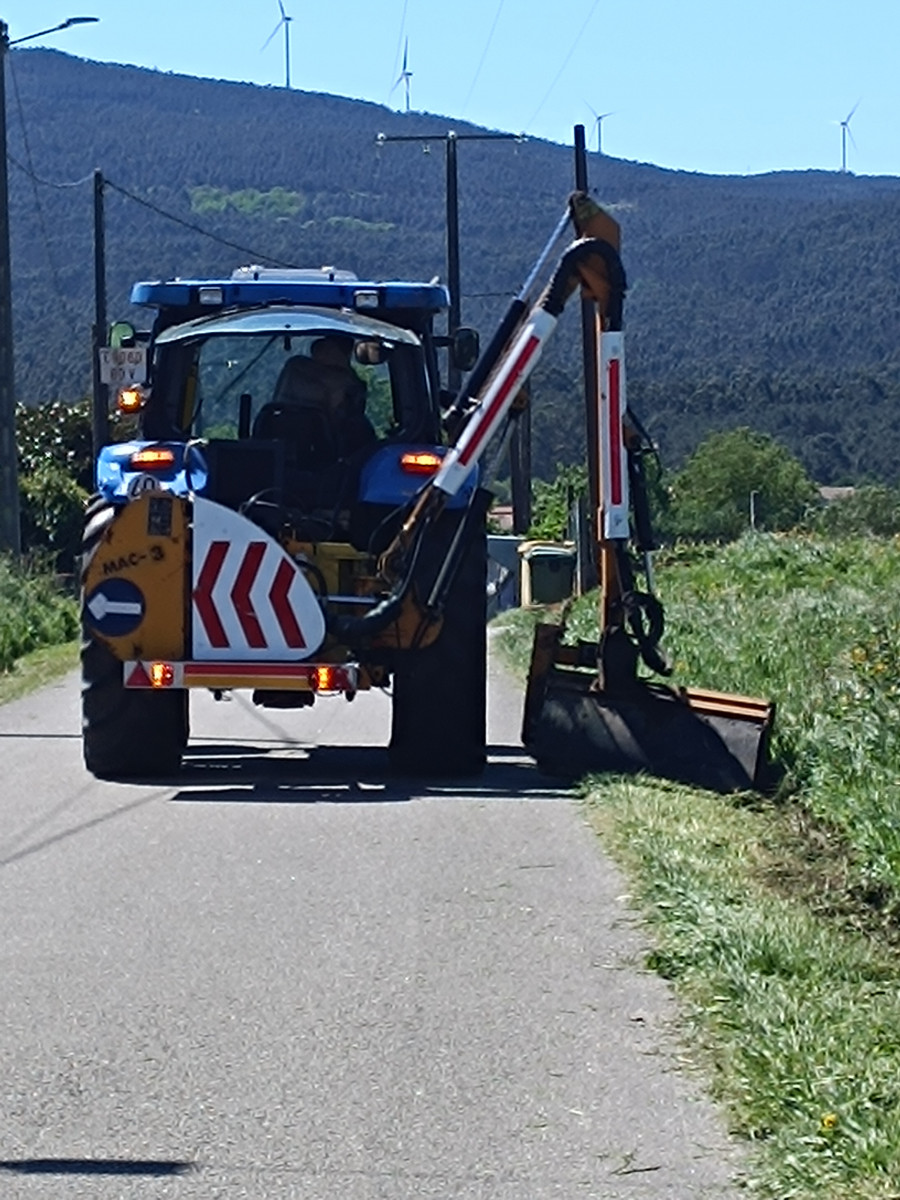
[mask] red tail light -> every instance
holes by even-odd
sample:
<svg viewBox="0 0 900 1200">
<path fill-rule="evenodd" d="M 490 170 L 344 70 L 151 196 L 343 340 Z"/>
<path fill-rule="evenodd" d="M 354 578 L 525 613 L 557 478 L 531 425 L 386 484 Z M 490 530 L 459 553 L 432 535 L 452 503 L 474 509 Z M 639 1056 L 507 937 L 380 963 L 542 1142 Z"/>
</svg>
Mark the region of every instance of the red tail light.
<svg viewBox="0 0 900 1200">
<path fill-rule="evenodd" d="M 175 465 L 175 454 L 172 449 L 165 447 L 147 447 L 134 453 L 129 460 L 131 469 L 150 470 L 164 470 Z"/>
</svg>

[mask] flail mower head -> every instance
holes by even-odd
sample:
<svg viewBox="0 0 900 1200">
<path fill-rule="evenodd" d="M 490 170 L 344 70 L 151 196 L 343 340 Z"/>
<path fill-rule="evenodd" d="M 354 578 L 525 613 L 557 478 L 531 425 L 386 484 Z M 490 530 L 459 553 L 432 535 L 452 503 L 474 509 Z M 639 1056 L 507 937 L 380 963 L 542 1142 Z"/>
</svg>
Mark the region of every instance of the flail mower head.
<svg viewBox="0 0 900 1200">
<path fill-rule="evenodd" d="M 663 608 L 654 596 L 650 552 L 654 548 L 642 459 L 652 447 L 627 405 L 621 319 L 626 279 L 618 256 L 619 230 L 613 219 L 583 193 L 572 197 L 572 217 L 581 240 L 565 257 L 544 295 L 552 301 L 581 284 L 585 357 L 584 369 L 592 531 L 599 584 L 599 641 L 595 644 L 563 645 L 564 625 L 540 625 L 536 631 L 526 697 L 522 742 L 542 768 L 571 778 L 592 772 L 643 773 L 724 792 L 766 788 L 769 781 L 767 746 L 775 708 L 769 701 L 651 682 L 638 675 L 639 662 L 660 676 L 671 672 L 658 646 L 663 632 Z M 636 588 L 631 552 L 642 555 L 647 590 Z"/>
</svg>

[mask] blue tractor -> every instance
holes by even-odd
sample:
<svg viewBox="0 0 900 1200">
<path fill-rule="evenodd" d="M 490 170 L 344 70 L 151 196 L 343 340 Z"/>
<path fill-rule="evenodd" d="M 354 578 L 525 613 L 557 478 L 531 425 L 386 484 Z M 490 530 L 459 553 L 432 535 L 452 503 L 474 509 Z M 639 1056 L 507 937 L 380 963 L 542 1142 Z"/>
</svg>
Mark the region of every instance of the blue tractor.
<svg viewBox="0 0 900 1200">
<path fill-rule="evenodd" d="M 581 295 L 591 548 L 598 580 L 598 639 L 571 644 L 563 618 L 537 627 L 524 705 L 523 743 L 544 769 L 570 775 L 590 770 L 645 771 L 726 791 L 765 785 L 773 706 L 766 700 L 656 683 L 639 672 L 667 676 L 672 669 L 659 648 L 665 617 L 652 585 L 652 535 L 642 462 L 652 447 L 627 402 L 622 318 L 625 283 L 618 224 L 584 192 L 576 192 L 548 244 L 482 355 L 470 329 L 440 339 L 432 326 L 449 299 L 437 283 L 363 283 L 346 273 L 239 270 L 231 280 L 137 283 L 131 300 L 157 311 L 146 347 L 120 345 L 118 370 L 138 373 L 146 356 L 146 378 L 120 391 L 118 406 L 136 421 L 135 439 L 104 448 L 97 463 L 97 494 L 88 513 L 83 556 L 83 729 L 86 766 L 106 777 L 169 775 L 178 768 L 187 740 L 189 689 L 250 689 L 257 705 L 283 708 L 309 705 L 322 695 L 391 686 L 390 759 L 397 770 L 424 775 L 475 773 L 485 761 L 485 516 L 490 497 L 481 474 L 490 446 L 496 463 L 524 401 L 523 388 L 572 295 Z M 443 343 L 455 368 L 471 371 L 455 396 L 441 390 L 437 355 Z M 577 234 L 545 281 L 541 272 L 570 222 Z"/>
<path fill-rule="evenodd" d="M 485 750 L 485 516 L 488 500 L 474 469 L 403 554 L 399 549 L 410 510 L 445 460 L 438 355 L 443 344 L 458 368 L 472 367 L 478 345 L 474 332 L 460 329 L 452 339 L 435 335 L 435 318 L 448 308 L 447 289 L 435 283 L 365 282 L 340 271 L 279 271 L 250 267 L 228 279 L 137 283 L 131 301 L 156 311 L 148 336 L 118 325 L 118 359 L 141 378 L 119 389 L 117 404 L 134 436 L 102 448 L 97 463 L 97 492 L 88 511 L 83 552 L 83 738 L 85 763 L 99 777 L 167 776 L 177 769 L 188 738 L 190 689 L 200 687 L 219 695 L 247 687 L 259 706 L 304 708 L 323 695 L 391 686 L 393 714 L 389 752 L 393 765 L 406 773 L 470 773 L 482 767 Z"/>
</svg>

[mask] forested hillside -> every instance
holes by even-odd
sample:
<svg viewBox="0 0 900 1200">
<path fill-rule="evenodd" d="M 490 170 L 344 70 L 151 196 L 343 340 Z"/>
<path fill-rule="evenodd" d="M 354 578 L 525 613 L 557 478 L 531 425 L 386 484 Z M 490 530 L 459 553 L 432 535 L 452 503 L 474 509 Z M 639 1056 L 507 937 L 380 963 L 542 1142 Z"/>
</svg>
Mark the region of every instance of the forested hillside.
<svg viewBox="0 0 900 1200">
<path fill-rule="evenodd" d="M 126 316 L 129 286 L 136 278 L 220 274 L 250 260 L 299 265 L 337 264 L 369 277 L 434 276 L 444 270 L 444 143 L 375 145 L 376 134 L 443 133 L 471 128 L 448 117 L 394 113 L 380 106 L 331 96 L 205 80 L 86 62 L 50 50 L 12 51 L 8 105 L 18 394 L 25 402 L 82 397 L 89 387 L 89 328 L 92 317 L 92 168 L 99 167 L 110 182 L 106 194 L 110 316 Z M 900 479 L 900 348 L 897 335 L 900 292 L 900 179 L 807 172 L 743 178 L 701 176 L 591 155 L 591 187 L 622 222 L 630 289 L 627 307 L 631 401 L 659 442 L 665 462 L 675 465 L 712 429 L 746 425 L 774 434 L 798 454 L 820 483 Z M 459 149 L 463 317 L 487 335 L 510 293 L 518 287 L 561 212 L 573 178 L 572 150 L 546 142 L 465 142 Z M 535 386 L 535 462 L 541 474 L 581 455 L 580 415 L 572 387 L 580 372 L 573 319 L 541 368 Z M 196 225 L 235 246 L 211 240 L 187 226 Z M 172 213 L 188 224 L 179 225 L 146 205 Z"/>
</svg>

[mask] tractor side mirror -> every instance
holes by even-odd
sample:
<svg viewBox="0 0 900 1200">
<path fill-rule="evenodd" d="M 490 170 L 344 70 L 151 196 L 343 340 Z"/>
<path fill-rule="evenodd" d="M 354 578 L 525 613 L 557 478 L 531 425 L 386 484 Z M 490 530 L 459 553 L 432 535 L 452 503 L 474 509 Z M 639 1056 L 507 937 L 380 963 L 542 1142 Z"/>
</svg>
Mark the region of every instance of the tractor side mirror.
<svg viewBox="0 0 900 1200">
<path fill-rule="evenodd" d="M 117 349 L 134 347 L 136 340 L 136 332 L 133 326 L 129 322 L 120 321 L 112 324 L 109 333 L 109 344 L 111 348 Z"/>
<path fill-rule="evenodd" d="M 457 369 L 467 372 L 473 368 L 478 359 L 480 351 L 480 341 L 478 331 L 469 327 L 460 327 L 453 334 L 450 345 L 451 361 Z"/>
<path fill-rule="evenodd" d="M 362 365 L 378 365 L 388 360 L 385 346 L 377 341 L 371 340 L 357 342 L 354 351 L 354 359 Z"/>
</svg>

